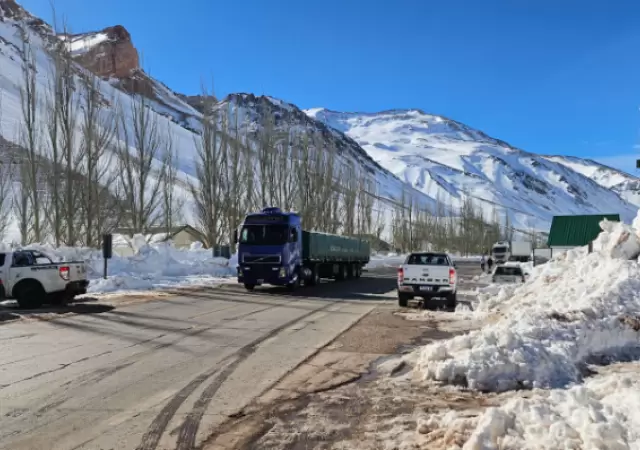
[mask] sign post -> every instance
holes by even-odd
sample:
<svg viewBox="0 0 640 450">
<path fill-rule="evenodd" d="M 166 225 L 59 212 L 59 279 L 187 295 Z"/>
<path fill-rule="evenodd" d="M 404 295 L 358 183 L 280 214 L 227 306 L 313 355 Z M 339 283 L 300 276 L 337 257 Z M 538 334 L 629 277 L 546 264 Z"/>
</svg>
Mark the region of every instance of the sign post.
<svg viewBox="0 0 640 450">
<path fill-rule="evenodd" d="M 103 267 L 103 275 L 104 279 L 107 279 L 108 259 L 112 258 L 112 234 L 104 234 L 103 237 L 102 249 L 103 255 L 104 266 Z"/>
</svg>

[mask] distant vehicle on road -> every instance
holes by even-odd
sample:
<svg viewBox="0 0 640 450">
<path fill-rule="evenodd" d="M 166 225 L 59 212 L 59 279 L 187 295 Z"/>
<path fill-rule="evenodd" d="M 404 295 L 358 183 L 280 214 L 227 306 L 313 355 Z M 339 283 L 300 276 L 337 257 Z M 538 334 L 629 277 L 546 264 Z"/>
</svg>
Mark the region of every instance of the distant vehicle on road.
<svg viewBox="0 0 640 450">
<path fill-rule="evenodd" d="M 420 297 L 427 301 L 433 298 L 445 298 L 447 307 L 455 308 L 457 301 L 457 272 L 454 264 L 448 254 L 433 252 L 417 252 L 409 254 L 404 263 L 398 270 L 398 302 L 400 307 L 407 307 L 408 301 L 416 297 Z"/>
<path fill-rule="evenodd" d="M 244 220 L 239 235 L 236 231 L 235 241 L 238 245 L 238 282 L 244 284 L 245 288 L 250 291 L 263 284 L 283 286 L 293 290 L 300 286 L 303 280 L 306 286 L 319 284 L 321 278 L 332 278 L 338 280 L 361 277 L 363 267 L 370 261 L 370 246 L 368 242 L 361 239 L 302 230 L 300 216 L 292 212 L 283 212 L 278 208 L 265 208 L 260 212 L 247 215 Z"/>
<path fill-rule="evenodd" d="M 26 250 L 8 252 L 0 252 L 0 299 L 16 299 L 20 307 L 25 309 L 40 307 L 43 303 L 62 304 L 71 300 L 77 295 L 86 294 L 89 283 L 86 274 L 86 269 L 84 261 L 61 262 L 53 262 L 50 257 L 38 251 Z"/>
<path fill-rule="evenodd" d="M 529 241 L 500 241 L 495 243 L 492 247 L 491 253 L 496 264 L 502 264 L 511 261 L 526 262 L 531 259 L 532 249 L 532 243 Z"/>
<path fill-rule="evenodd" d="M 492 276 L 492 283 L 525 283 L 527 274 L 519 264 L 508 263 L 503 265 L 497 266 Z"/>
</svg>

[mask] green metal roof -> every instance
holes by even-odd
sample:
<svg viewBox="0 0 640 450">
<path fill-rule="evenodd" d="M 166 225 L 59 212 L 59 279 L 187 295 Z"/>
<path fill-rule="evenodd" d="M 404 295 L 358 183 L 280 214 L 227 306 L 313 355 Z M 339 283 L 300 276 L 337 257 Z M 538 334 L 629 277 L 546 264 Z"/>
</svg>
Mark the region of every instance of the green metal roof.
<svg viewBox="0 0 640 450">
<path fill-rule="evenodd" d="M 594 215 L 554 216 L 552 222 L 548 240 L 548 246 L 583 246 L 587 245 L 597 237 L 601 231 L 599 224 L 603 219 L 620 222 L 620 214 L 597 214 Z"/>
</svg>

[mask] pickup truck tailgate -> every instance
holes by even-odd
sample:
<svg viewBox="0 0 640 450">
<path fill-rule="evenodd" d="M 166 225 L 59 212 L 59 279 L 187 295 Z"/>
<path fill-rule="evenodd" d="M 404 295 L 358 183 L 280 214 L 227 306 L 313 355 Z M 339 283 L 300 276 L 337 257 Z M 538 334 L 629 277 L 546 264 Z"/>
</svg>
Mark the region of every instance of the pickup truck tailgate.
<svg viewBox="0 0 640 450">
<path fill-rule="evenodd" d="M 444 285 L 448 286 L 450 282 L 449 274 L 450 270 L 449 266 L 427 265 L 420 265 L 406 264 L 402 266 L 404 277 L 404 285 L 422 285 L 426 284 L 433 285 Z"/>
<path fill-rule="evenodd" d="M 64 263 L 59 263 L 59 267 L 69 267 L 69 281 L 73 282 L 74 281 L 86 280 L 87 278 L 86 267 L 84 262 L 62 262 Z"/>
</svg>

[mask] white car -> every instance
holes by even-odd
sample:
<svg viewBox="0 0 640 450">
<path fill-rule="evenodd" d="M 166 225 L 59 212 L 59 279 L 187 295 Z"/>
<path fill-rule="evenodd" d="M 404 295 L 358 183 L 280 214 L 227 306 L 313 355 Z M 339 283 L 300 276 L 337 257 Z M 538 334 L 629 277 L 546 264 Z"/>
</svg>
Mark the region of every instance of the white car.
<svg viewBox="0 0 640 450">
<path fill-rule="evenodd" d="M 506 264 L 497 266 L 494 271 L 492 277 L 492 283 L 524 283 L 528 274 L 524 271 L 520 265 L 515 264 L 511 263 Z"/>
<path fill-rule="evenodd" d="M 455 266 L 447 253 L 427 252 L 417 252 L 409 254 L 404 263 L 398 270 L 398 300 L 399 306 L 404 307 L 408 306 L 408 301 L 416 297 L 420 297 L 427 301 L 433 298 L 445 298 L 447 307 L 455 308 L 457 301 L 457 272 Z"/>
<path fill-rule="evenodd" d="M 44 303 L 61 304 L 73 299 L 76 295 L 85 294 L 89 283 L 84 261 L 54 262 L 46 255 L 38 251 L 28 250 L 20 250 L 9 252 L 0 252 L 0 299 L 16 299 L 21 308 L 37 308 Z"/>
</svg>

